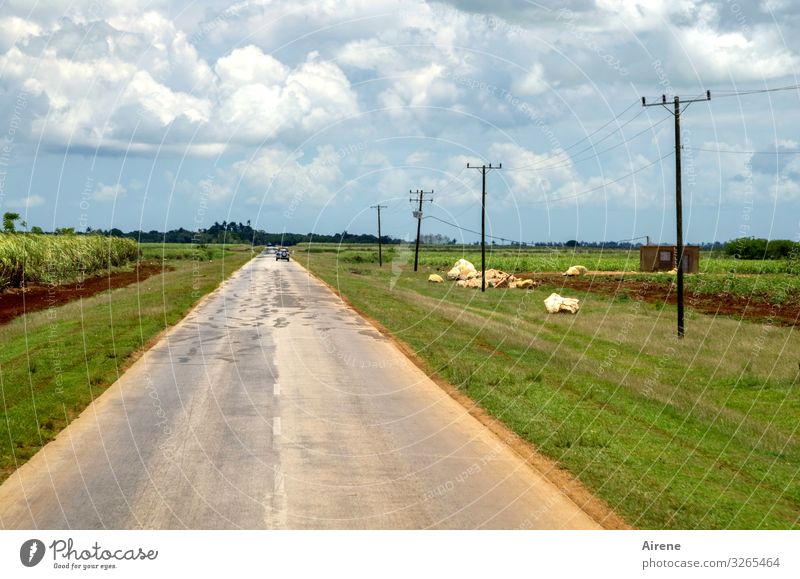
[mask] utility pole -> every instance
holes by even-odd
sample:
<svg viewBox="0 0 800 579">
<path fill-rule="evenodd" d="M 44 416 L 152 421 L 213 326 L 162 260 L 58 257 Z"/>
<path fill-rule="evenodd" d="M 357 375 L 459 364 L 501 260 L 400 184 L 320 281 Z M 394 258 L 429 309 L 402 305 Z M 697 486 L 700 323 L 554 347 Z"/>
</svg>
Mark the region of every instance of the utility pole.
<svg viewBox="0 0 800 579">
<path fill-rule="evenodd" d="M 387 208 L 387 206 L 379 205 L 372 205 L 371 208 L 377 209 L 378 227 L 378 235 L 379 257 L 379 267 L 382 267 L 382 252 L 381 229 L 381 216 L 380 218 L 382 208 Z"/>
<path fill-rule="evenodd" d="M 684 277 L 683 264 L 684 252 L 682 218 L 682 184 L 680 118 L 682 113 L 681 104 L 685 105 L 684 110 L 693 102 L 710 101 L 711 97 L 710 91 L 706 90 L 705 98 L 686 99 L 682 101 L 679 96 L 674 96 L 673 101 L 674 108 L 671 112 L 667 105 L 667 97 L 663 94 L 661 102 L 647 103 L 646 98 L 642 97 L 642 107 L 655 106 L 662 106 L 674 116 L 675 128 L 675 137 L 676 185 L 675 189 L 676 193 L 675 199 L 676 205 L 676 240 L 677 296 L 677 332 L 678 338 L 683 338 L 685 333 L 684 316 Z"/>
<path fill-rule="evenodd" d="M 488 165 L 472 166 L 467 162 L 467 168 L 471 168 L 479 170 L 482 175 L 482 195 L 481 206 L 482 210 L 481 223 L 481 291 L 485 293 L 485 212 L 486 190 L 486 174 L 493 169 L 502 169 L 502 163 L 501 163 L 494 167 L 491 163 Z"/>
<path fill-rule="evenodd" d="M 433 198 L 424 198 L 425 195 L 433 195 L 434 191 L 427 192 L 418 189 L 417 191 L 408 191 L 412 195 L 417 195 L 417 198 L 410 198 L 410 202 L 418 202 L 418 209 L 413 211 L 414 217 L 418 220 L 414 264 L 414 271 L 416 272 L 418 268 L 418 259 L 420 240 L 421 229 L 422 209 L 423 201 L 433 202 Z"/>
</svg>

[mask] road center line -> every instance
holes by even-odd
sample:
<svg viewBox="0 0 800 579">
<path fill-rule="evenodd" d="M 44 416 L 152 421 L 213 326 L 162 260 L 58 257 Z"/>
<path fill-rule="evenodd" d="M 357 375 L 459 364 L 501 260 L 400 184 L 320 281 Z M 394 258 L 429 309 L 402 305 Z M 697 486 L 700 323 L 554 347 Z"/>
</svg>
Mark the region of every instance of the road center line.
<svg viewBox="0 0 800 579">
<path fill-rule="evenodd" d="M 275 495 L 283 495 L 285 492 L 284 478 L 281 466 L 280 464 L 276 464 L 274 468 L 273 491 Z"/>
</svg>

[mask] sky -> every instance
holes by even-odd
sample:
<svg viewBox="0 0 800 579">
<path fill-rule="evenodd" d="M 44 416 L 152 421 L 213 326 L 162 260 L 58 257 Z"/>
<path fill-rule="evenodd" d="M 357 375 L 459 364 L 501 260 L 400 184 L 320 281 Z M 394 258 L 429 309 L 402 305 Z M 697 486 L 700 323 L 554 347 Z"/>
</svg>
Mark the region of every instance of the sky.
<svg viewBox="0 0 800 579">
<path fill-rule="evenodd" d="M 18 211 L 31 226 L 135 230 L 198 229 L 223 221 L 247 222 L 268 232 L 375 233 L 375 205 L 382 204 L 382 233 L 411 240 L 416 232 L 409 191 L 434 191 L 424 210 L 423 231 L 473 243 L 481 223 L 481 174 L 466 164 L 503 164 L 487 174 L 487 229 L 492 235 L 518 241 L 625 240 L 647 235 L 663 243 L 675 241 L 675 134 L 672 107 L 642 107 L 641 99 L 698 98 L 711 90 L 711 100 L 687 104 L 681 115 L 685 241 L 720 241 L 745 236 L 800 239 L 800 91 L 762 91 L 797 85 L 800 66 L 800 7 L 789 0 L 766 1 L 622 0 L 522 1 L 263 0 L 184 2 L 161 0 L 0 0 L 0 211 Z"/>
</svg>

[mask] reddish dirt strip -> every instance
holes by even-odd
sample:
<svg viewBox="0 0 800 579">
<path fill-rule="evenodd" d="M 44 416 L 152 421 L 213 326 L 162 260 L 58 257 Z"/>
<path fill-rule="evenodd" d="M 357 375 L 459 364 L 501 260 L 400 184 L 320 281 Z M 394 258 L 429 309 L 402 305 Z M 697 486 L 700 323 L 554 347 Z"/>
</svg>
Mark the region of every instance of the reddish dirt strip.
<svg viewBox="0 0 800 579">
<path fill-rule="evenodd" d="M 687 307 L 706 314 L 721 315 L 756 321 L 764 321 L 787 326 L 800 326 L 800 303 L 771 304 L 767 295 L 754 294 L 749 296 L 726 294 L 694 293 L 688 289 L 685 294 L 685 303 Z M 583 292 L 589 292 L 615 296 L 626 295 L 631 299 L 655 303 L 676 304 L 675 288 L 668 283 L 629 279 L 619 274 L 591 274 L 581 277 L 565 277 L 559 274 L 527 273 L 518 276 L 532 278 L 537 282 Z"/>
<path fill-rule="evenodd" d="M 86 279 L 81 283 L 74 283 L 55 286 L 45 285 L 31 285 L 24 288 L 16 288 L 0 293 L 0 324 L 4 324 L 15 318 L 24 314 L 62 305 L 80 298 L 88 297 L 107 290 L 120 288 L 143 281 L 152 276 L 167 271 L 172 268 L 163 268 L 160 263 L 139 263 L 136 269 L 128 272 L 115 272 Z"/>
</svg>

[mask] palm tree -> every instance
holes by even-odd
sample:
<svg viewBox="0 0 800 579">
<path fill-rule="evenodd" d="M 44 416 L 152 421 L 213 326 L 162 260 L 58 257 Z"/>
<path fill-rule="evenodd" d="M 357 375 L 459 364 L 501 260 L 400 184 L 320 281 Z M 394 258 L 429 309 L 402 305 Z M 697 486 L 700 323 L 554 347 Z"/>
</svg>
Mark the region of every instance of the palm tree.
<svg viewBox="0 0 800 579">
<path fill-rule="evenodd" d="M 20 219 L 19 213 L 13 212 L 6 212 L 3 216 L 3 228 L 6 233 L 13 233 L 16 231 L 15 222 Z"/>
</svg>

